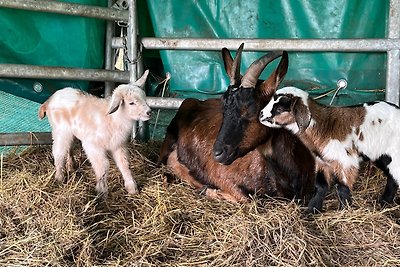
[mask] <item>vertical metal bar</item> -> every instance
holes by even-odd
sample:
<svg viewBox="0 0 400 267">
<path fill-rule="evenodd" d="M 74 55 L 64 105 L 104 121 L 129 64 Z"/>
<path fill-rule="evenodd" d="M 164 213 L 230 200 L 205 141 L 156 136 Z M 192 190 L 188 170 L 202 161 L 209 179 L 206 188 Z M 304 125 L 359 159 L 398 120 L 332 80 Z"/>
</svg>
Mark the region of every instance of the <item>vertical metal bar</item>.
<svg viewBox="0 0 400 267">
<path fill-rule="evenodd" d="M 137 78 L 137 66 L 136 62 L 137 52 L 137 26 L 136 22 L 137 22 L 136 18 L 137 14 L 136 9 L 136 0 L 128 0 L 128 13 L 129 15 L 128 19 L 127 40 L 127 48 L 128 65 L 128 69 L 130 73 L 130 83 L 136 82 Z M 134 140 L 137 136 L 138 129 L 138 125 L 134 124 L 132 133 L 132 137 Z"/>
<path fill-rule="evenodd" d="M 114 21 L 107 21 L 106 27 L 106 31 L 105 52 L 105 69 L 108 70 L 112 70 L 113 68 L 114 50 L 112 47 L 112 39 L 114 35 L 115 32 L 114 27 Z M 107 82 L 106 80 L 105 85 L 105 89 L 104 96 L 106 97 L 110 95 L 111 95 L 115 83 L 113 82 Z M 108 7 L 111 8 L 113 4 L 113 0 L 108 0 Z"/>
<path fill-rule="evenodd" d="M 137 79 L 137 44 L 137 19 L 136 0 L 128 0 L 128 4 L 129 8 L 128 12 L 129 16 L 128 21 L 127 44 L 127 52 L 129 64 L 130 78 L 130 82 L 135 82 Z"/>
<path fill-rule="evenodd" d="M 138 139 L 142 141 L 148 141 L 150 137 L 150 131 L 149 124 L 148 122 L 138 121 L 138 127 L 137 134 L 138 132 L 137 139 Z M 138 47 L 137 62 L 137 76 L 139 77 L 144 73 L 144 69 L 142 53 L 142 47 Z M 139 36 L 138 17 L 136 17 L 136 23 L 137 27 L 136 36 Z"/>
<path fill-rule="evenodd" d="M 386 84 L 386 101 L 399 105 L 400 75 L 400 50 L 389 50 L 387 53 L 387 61 Z M 400 0 L 390 0 L 389 12 L 388 25 L 388 38 L 391 39 L 400 38 Z"/>
</svg>

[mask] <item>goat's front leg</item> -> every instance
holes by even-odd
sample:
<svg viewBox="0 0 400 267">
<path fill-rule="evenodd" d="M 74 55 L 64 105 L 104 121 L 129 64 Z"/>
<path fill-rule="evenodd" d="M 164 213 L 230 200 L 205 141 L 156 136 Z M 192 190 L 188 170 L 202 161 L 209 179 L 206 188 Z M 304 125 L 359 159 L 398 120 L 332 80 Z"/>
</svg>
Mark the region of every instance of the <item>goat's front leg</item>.
<svg viewBox="0 0 400 267">
<path fill-rule="evenodd" d="M 329 185 L 323 172 L 319 171 L 318 171 L 316 176 L 315 187 L 315 191 L 314 195 L 310 201 L 306 212 L 307 214 L 312 213 L 321 212 L 322 210 L 323 202 L 329 190 Z"/>
<path fill-rule="evenodd" d="M 377 167 L 383 171 L 387 179 L 385 188 L 382 194 L 379 199 L 379 202 L 382 207 L 385 207 L 386 205 L 394 202 L 394 199 L 399 187 L 398 183 L 400 180 L 398 177 L 396 182 L 395 178 L 400 176 L 400 160 L 396 158 L 392 158 L 388 156 L 382 156 L 374 162 Z"/>
<path fill-rule="evenodd" d="M 342 209 L 348 206 L 351 206 L 352 204 L 352 195 L 349 187 L 346 185 L 339 182 L 337 185 L 337 189 L 339 201 L 339 209 Z"/>
<path fill-rule="evenodd" d="M 337 190 L 339 202 L 339 209 L 344 209 L 342 208 L 348 207 L 352 205 L 352 193 L 351 193 L 354 183 L 355 183 L 358 176 L 358 166 L 354 166 L 352 167 L 342 171 L 337 180 L 338 182 L 337 186 Z"/>
<path fill-rule="evenodd" d="M 399 186 L 392 176 L 388 171 L 386 175 L 387 176 L 387 180 L 386 185 L 384 191 L 380 197 L 379 200 L 379 202 L 382 207 L 386 206 L 386 205 L 394 202 L 394 199 L 399 187 Z"/>
<path fill-rule="evenodd" d="M 127 148 L 125 147 L 120 147 L 112 152 L 112 154 L 117 166 L 121 173 L 123 177 L 125 187 L 128 193 L 133 195 L 138 193 L 138 190 L 136 182 L 133 177 L 131 172 L 129 168 L 129 153 Z"/>
</svg>

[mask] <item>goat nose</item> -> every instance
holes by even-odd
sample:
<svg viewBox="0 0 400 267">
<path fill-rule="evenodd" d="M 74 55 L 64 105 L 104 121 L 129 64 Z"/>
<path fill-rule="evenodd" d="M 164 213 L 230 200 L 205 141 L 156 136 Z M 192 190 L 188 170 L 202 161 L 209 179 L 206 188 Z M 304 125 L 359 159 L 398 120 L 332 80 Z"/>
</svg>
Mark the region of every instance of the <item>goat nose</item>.
<svg viewBox="0 0 400 267">
<path fill-rule="evenodd" d="M 152 114 L 152 111 L 150 110 L 146 112 L 146 116 L 147 114 L 150 118 Z"/>
<path fill-rule="evenodd" d="M 217 149 L 214 149 L 214 156 L 216 159 L 220 157 L 223 153 L 223 149 L 221 148 Z"/>
<path fill-rule="evenodd" d="M 231 148 L 229 145 L 225 145 L 218 147 L 214 147 L 214 158 L 218 161 L 220 161 L 228 155 Z"/>
</svg>

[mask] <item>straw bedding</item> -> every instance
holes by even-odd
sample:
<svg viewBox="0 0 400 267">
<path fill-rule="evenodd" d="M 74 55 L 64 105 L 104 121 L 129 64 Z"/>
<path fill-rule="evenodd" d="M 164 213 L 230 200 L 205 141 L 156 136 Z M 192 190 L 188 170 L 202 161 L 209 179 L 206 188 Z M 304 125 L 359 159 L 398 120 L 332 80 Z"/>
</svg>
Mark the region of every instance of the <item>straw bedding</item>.
<svg viewBox="0 0 400 267">
<path fill-rule="evenodd" d="M 121 178 L 114 164 L 111 165 L 108 198 L 97 198 L 94 189 L 94 174 L 82 150 L 78 148 L 75 154 L 79 165 L 76 171 L 71 173 L 67 182 L 61 185 L 53 180 L 54 169 L 50 146 L 33 147 L 21 154 L 11 154 L 2 159 L 0 183 L 0 266 L 233 266 L 400 266 L 400 207 L 396 204 L 381 210 L 376 201 L 385 183 L 385 179 L 379 171 L 369 165 L 364 168 L 353 194 L 354 204 L 352 208 L 340 211 L 336 208 L 338 203 L 333 189 L 325 204 L 325 213 L 309 217 L 302 217 L 303 207 L 292 201 L 268 199 L 253 199 L 249 203 L 240 205 L 206 199 L 185 184 L 176 181 L 166 187 L 163 181 L 168 170 L 164 167 L 155 167 L 160 144 L 157 140 L 148 143 L 131 145 L 131 169 L 138 182 L 140 194 L 133 196 L 127 195 Z"/>
</svg>

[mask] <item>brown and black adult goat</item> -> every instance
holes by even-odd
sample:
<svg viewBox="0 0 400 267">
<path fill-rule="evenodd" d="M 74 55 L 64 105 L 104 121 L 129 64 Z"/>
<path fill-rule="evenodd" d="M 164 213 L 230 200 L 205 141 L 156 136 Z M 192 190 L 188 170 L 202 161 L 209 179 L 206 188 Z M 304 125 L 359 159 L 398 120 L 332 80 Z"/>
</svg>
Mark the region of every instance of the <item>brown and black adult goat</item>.
<svg viewBox="0 0 400 267">
<path fill-rule="evenodd" d="M 268 129 L 258 121 L 259 111 L 269 101 L 287 72 L 288 62 L 288 54 L 282 50 L 269 53 L 252 63 L 242 78 L 240 74 L 241 55 L 243 48 L 242 44 L 233 60 L 228 49 L 224 48 L 222 52 L 225 68 L 231 82 L 228 89 L 221 99 L 210 99 L 203 101 L 192 99 L 186 99 L 169 125 L 161 149 L 158 163 L 168 165 L 177 177 L 205 193 L 208 197 L 236 202 L 246 202 L 251 195 L 278 197 L 290 199 L 295 198 L 302 198 L 310 193 L 314 187 L 315 164 L 314 159 L 306 147 L 293 135 L 285 130 Z M 261 73 L 268 64 L 280 56 L 281 60 L 276 69 L 266 81 L 258 80 Z"/>
</svg>

